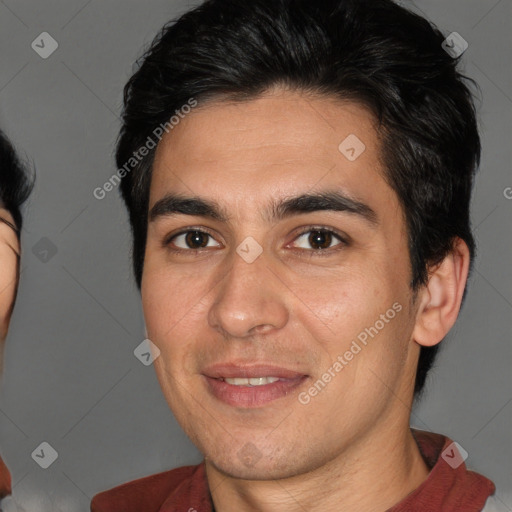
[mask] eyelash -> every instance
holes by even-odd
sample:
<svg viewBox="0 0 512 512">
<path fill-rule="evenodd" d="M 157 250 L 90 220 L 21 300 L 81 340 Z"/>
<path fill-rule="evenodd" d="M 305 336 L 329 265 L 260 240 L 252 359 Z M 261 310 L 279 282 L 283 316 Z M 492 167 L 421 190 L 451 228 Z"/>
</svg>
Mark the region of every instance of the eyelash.
<svg viewBox="0 0 512 512">
<path fill-rule="evenodd" d="M 316 256 L 324 257 L 330 255 L 334 252 L 340 250 L 349 245 L 348 237 L 344 236 L 328 227 L 324 226 L 311 226 L 301 229 L 294 239 L 293 242 L 294 242 L 306 233 L 315 232 L 320 232 L 324 234 L 330 234 L 340 242 L 332 247 L 325 249 L 304 249 L 300 248 L 296 250 L 301 252 L 305 251 L 310 252 Z M 163 242 L 164 247 L 175 253 L 198 253 L 202 251 L 202 249 L 192 249 L 172 248 L 170 244 L 173 240 L 182 235 L 185 235 L 192 232 L 197 232 L 205 234 L 213 238 L 215 238 L 211 232 L 203 228 L 190 227 L 190 228 L 181 231 L 165 238 Z"/>
</svg>

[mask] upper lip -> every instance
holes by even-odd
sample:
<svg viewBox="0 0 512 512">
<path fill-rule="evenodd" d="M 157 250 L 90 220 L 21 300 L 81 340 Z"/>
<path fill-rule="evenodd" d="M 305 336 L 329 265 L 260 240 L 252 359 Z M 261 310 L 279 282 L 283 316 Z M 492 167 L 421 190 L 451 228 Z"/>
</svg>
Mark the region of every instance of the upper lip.
<svg viewBox="0 0 512 512">
<path fill-rule="evenodd" d="M 241 363 L 230 362 L 211 365 L 204 369 L 202 373 L 208 377 L 215 378 L 245 378 L 268 377 L 274 377 L 286 379 L 294 379 L 306 376 L 306 374 L 270 364 Z"/>
</svg>

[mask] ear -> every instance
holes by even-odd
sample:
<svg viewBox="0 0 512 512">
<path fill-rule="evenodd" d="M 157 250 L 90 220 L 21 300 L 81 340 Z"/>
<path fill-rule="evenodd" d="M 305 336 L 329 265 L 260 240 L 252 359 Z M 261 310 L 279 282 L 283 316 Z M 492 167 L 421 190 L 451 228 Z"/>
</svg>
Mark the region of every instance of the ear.
<svg viewBox="0 0 512 512">
<path fill-rule="evenodd" d="M 468 275 L 470 259 L 470 253 L 467 245 L 461 238 L 455 238 L 451 251 L 440 264 L 429 270 L 429 279 L 427 285 L 420 290 L 418 299 L 419 303 L 414 330 L 412 336 L 414 341 L 423 346 L 434 346 L 443 339 L 455 323 L 459 313 Z"/>
</svg>

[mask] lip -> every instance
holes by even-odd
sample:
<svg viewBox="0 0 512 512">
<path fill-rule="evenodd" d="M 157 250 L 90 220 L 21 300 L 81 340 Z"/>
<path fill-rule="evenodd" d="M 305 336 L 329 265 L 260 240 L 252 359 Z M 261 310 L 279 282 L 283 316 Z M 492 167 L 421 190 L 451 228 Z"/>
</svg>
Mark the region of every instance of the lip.
<svg viewBox="0 0 512 512">
<path fill-rule="evenodd" d="M 223 363 L 210 366 L 203 370 L 204 375 L 215 379 L 222 378 L 251 378 L 263 376 L 267 376 L 276 377 L 284 379 L 295 379 L 304 376 L 304 373 L 294 371 L 281 367 L 270 364 L 238 363 Z"/>
<path fill-rule="evenodd" d="M 270 364 L 224 363 L 207 367 L 203 372 L 209 392 L 217 399 L 231 406 L 242 408 L 255 408 L 263 406 L 288 395 L 302 384 L 308 378 L 306 374 Z M 279 381 L 259 386 L 237 386 L 225 382 L 223 378 L 253 378 L 262 376 L 279 378 Z"/>
</svg>

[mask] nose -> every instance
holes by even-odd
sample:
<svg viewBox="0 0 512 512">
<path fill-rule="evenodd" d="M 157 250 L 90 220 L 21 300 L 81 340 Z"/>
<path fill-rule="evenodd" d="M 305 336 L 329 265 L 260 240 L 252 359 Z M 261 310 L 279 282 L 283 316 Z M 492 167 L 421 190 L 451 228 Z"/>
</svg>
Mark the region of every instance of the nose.
<svg viewBox="0 0 512 512">
<path fill-rule="evenodd" d="M 247 262 L 237 254 L 233 254 L 233 262 L 226 276 L 219 284 L 208 315 L 209 325 L 220 332 L 226 337 L 235 338 L 244 338 L 259 334 L 264 334 L 276 329 L 282 329 L 288 321 L 289 313 L 286 303 L 286 288 L 271 270 L 267 266 L 264 252 L 252 263 Z"/>
</svg>

